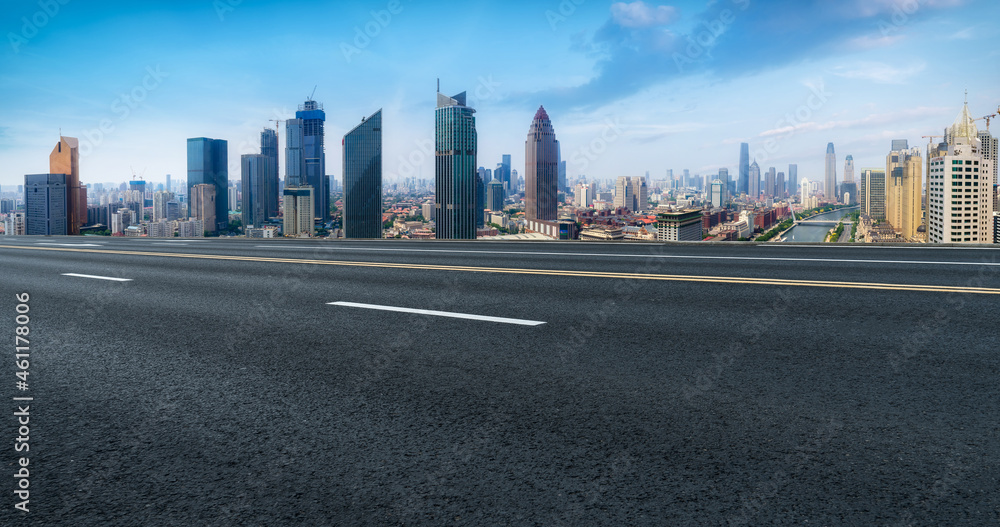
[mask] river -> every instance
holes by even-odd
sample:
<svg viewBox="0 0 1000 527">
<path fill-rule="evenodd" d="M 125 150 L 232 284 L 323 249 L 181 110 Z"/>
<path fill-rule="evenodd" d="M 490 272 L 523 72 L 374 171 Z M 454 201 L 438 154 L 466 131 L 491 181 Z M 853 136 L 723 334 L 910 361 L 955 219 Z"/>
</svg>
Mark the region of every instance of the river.
<svg viewBox="0 0 1000 527">
<path fill-rule="evenodd" d="M 836 225 L 816 225 L 802 224 L 794 227 L 783 236 L 785 242 L 823 242 L 829 231 Z M 809 218 L 811 220 L 815 220 L 834 221 L 839 220 L 858 209 L 857 207 L 840 209 Z M 851 228 L 850 223 L 845 223 L 845 231 Z"/>
</svg>

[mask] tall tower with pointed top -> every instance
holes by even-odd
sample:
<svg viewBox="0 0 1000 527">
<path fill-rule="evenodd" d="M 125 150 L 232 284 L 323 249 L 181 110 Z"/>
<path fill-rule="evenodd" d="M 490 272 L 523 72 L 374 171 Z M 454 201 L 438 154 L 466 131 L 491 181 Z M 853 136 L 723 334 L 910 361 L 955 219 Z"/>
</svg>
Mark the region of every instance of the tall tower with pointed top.
<svg viewBox="0 0 1000 527">
<path fill-rule="evenodd" d="M 438 91 L 435 118 L 435 207 L 437 239 L 476 239 L 478 205 L 477 141 L 475 110 L 467 105 L 465 91 L 449 98 Z"/>
<path fill-rule="evenodd" d="M 827 148 L 826 155 L 824 187 L 824 195 L 829 200 L 838 201 L 837 190 L 836 163 L 836 158 L 834 144 L 830 141 Z"/>
<path fill-rule="evenodd" d="M 559 162 L 559 144 L 555 137 L 553 126 L 544 107 L 539 107 L 530 126 L 525 147 L 525 188 L 526 220 L 534 220 L 557 221 Z"/>
</svg>

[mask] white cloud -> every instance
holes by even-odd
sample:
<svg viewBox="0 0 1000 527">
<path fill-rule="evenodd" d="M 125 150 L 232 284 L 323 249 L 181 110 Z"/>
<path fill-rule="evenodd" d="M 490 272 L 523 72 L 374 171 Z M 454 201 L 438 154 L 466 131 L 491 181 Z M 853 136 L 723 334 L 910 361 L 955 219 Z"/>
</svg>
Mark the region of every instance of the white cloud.
<svg viewBox="0 0 1000 527">
<path fill-rule="evenodd" d="M 677 17 L 677 9 L 671 6 L 651 6 L 640 0 L 631 3 L 617 2 L 611 5 L 612 20 L 620 26 L 630 28 L 641 28 L 666 25 L 674 21 Z"/>
<path fill-rule="evenodd" d="M 830 73 L 843 78 L 861 80 L 866 80 L 881 84 L 902 84 L 915 75 L 920 73 L 926 69 L 926 63 L 920 62 L 901 68 L 878 62 L 861 62 L 848 66 L 840 66 L 833 69 Z"/>
<path fill-rule="evenodd" d="M 838 129 L 846 129 L 862 127 L 866 128 L 896 124 L 930 116 L 947 114 L 948 108 L 919 107 L 890 113 L 873 114 L 863 118 L 850 120 L 829 121 L 824 123 L 809 122 L 768 130 L 761 133 L 759 137 L 764 138 L 803 132 L 824 131 Z"/>
</svg>

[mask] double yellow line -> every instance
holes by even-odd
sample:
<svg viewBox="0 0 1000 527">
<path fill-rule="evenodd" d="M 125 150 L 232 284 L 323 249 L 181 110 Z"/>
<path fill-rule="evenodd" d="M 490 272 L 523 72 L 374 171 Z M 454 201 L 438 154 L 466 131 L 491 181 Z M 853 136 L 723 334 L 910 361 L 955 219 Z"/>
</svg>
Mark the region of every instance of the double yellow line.
<svg viewBox="0 0 1000 527">
<path fill-rule="evenodd" d="M 399 263 L 302 259 L 156 252 L 42 247 L 8 246 L 0 245 L 0 248 L 13 249 L 141 256 L 255 262 L 362 267 L 415 270 L 425 270 L 529 275 L 666 281 L 801 287 L 928 292 L 967 294 L 981 294 L 1000 295 L 1000 289 L 994 288 L 852 282 L 705 276 L 557 270 L 459 266 Z"/>
</svg>

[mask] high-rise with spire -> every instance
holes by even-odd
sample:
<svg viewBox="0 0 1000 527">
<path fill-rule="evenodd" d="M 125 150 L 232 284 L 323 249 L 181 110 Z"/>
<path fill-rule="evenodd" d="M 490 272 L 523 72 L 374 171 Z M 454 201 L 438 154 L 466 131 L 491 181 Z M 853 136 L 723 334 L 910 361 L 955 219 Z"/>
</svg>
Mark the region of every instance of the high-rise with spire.
<svg viewBox="0 0 1000 527">
<path fill-rule="evenodd" d="M 475 110 L 467 105 L 465 91 L 449 98 L 438 91 L 437 96 L 437 108 L 435 114 L 435 207 L 437 239 L 475 239 L 477 222 L 477 139 Z"/>
<path fill-rule="evenodd" d="M 527 220 L 557 221 L 559 172 L 559 144 L 555 137 L 554 128 L 543 106 L 538 108 L 528 132 L 525 148 L 525 215 Z"/>
<path fill-rule="evenodd" d="M 993 162 L 984 156 L 982 142 L 966 101 L 961 112 L 951 127 L 946 130 L 946 144 L 935 150 L 929 162 L 927 215 L 928 220 L 927 237 L 929 243 L 993 243 Z"/>
<path fill-rule="evenodd" d="M 748 172 L 748 195 L 751 201 L 755 201 L 759 199 L 760 195 L 761 175 L 759 166 L 755 160 L 750 166 Z"/>
<path fill-rule="evenodd" d="M 834 145 L 831 141 L 827 146 L 825 165 L 824 194 L 827 200 L 838 201 L 837 190 L 836 163 L 836 158 Z"/>
</svg>

